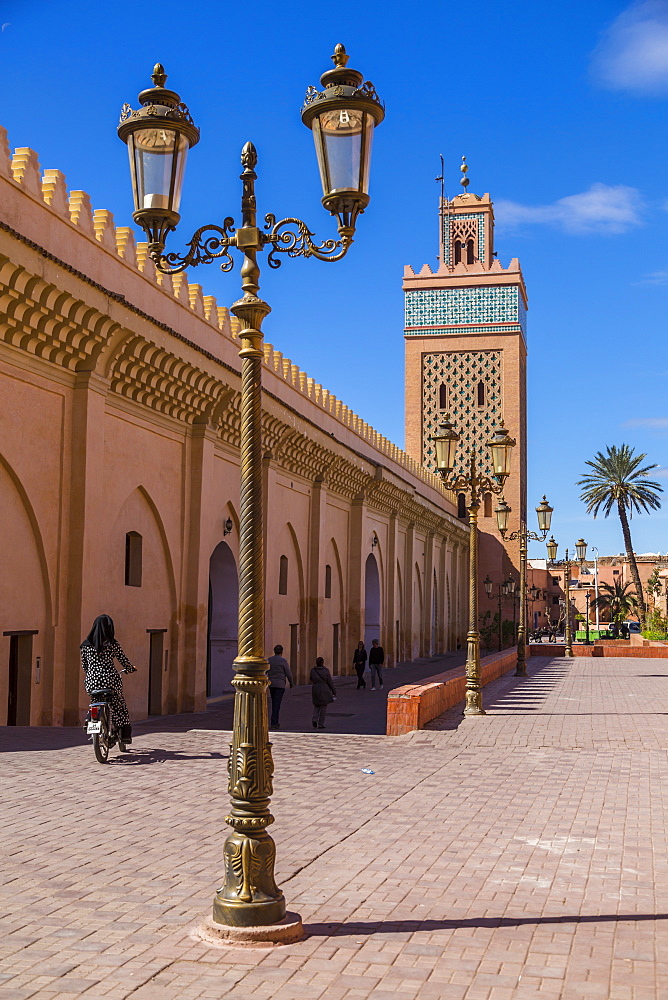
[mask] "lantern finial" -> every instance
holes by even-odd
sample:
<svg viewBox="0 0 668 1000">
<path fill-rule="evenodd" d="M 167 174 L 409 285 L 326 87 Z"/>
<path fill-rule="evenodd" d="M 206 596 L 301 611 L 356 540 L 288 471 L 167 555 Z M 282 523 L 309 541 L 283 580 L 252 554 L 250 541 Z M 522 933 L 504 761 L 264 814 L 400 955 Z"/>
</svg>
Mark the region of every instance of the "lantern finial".
<svg viewBox="0 0 668 1000">
<path fill-rule="evenodd" d="M 346 52 L 345 47 L 339 42 L 335 47 L 334 52 L 331 58 L 336 67 L 344 67 L 348 64 L 349 57 Z"/>
<path fill-rule="evenodd" d="M 156 63 L 153 70 L 152 76 L 152 80 L 155 86 L 158 87 L 163 88 L 167 79 L 167 75 L 162 64 Z"/>
</svg>

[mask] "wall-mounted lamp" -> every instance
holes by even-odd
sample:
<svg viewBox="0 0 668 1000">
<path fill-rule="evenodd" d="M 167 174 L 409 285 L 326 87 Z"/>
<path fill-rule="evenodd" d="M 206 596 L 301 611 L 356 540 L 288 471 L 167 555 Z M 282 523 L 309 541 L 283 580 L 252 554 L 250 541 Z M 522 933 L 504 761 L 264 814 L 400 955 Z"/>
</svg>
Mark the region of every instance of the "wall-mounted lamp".
<svg viewBox="0 0 668 1000">
<path fill-rule="evenodd" d="M 232 518 L 228 517 L 224 524 L 224 531 L 223 533 L 225 537 L 232 532 L 233 528 L 233 523 Z"/>
<path fill-rule="evenodd" d="M 375 548 L 378 544 L 378 539 L 377 535 L 374 534 L 372 538 L 372 548 Z"/>
</svg>

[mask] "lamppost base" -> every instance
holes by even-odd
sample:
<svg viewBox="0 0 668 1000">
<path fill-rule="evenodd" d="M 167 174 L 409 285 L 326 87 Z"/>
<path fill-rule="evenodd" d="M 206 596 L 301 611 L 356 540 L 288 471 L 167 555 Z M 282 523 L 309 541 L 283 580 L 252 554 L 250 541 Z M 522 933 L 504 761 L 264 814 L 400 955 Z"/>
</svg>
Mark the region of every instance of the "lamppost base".
<svg viewBox="0 0 668 1000">
<path fill-rule="evenodd" d="M 464 708 L 463 714 L 465 717 L 482 716 L 487 714 L 483 709 L 476 706 L 470 707 L 468 706 Z"/>
<path fill-rule="evenodd" d="M 279 925 L 285 918 L 286 912 L 285 900 L 282 893 L 276 898 L 254 902 L 238 902 L 225 899 L 219 892 L 214 899 L 212 920 L 217 924 L 225 928 L 241 928 Z"/>
<path fill-rule="evenodd" d="M 517 663 L 516 671 L 514 676 L 521 677 L 527 677 L 526 662 L 522 661 Z"/>
<path fill-rule="evenodd" d="M 232 926 L 215 922 L 212 917 L 208 917 L 196 928 L 195 933 L 200 940 L 211 945 L 253 948 L 268 948 L 295 943 L 303 939 L 305 935 L 301 917 L 293 912 L 287 912 L 281 921 L 273 924 L 257 926 Z"/>
</svg>

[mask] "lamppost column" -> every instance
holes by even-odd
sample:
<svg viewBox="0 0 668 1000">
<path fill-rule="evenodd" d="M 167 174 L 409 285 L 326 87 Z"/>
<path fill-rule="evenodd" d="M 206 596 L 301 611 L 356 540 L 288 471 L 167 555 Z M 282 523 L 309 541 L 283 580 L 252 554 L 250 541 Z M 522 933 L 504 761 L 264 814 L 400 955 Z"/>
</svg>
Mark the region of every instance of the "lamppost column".
<svg viewBox="0 0 668 1000">
<path fill-rule="evenodd" d="M 564 581 L 565 599 L 565 657 L 573 657 L 570 615 L 570 598 L 569 593 L 570 567 L 569 552 L 567 548 L 565 560 L 565 577 Z"/>
<path fill-rule="evenodd" d="M 469 561 L 469 630 L 467 636 L 466 687 L 466 702 L 463 715 L 486 715 L 482 707 L 482 697 L 480 667 L 480 642 L 478 630 L 478 582 L 477 578 L 478 558 L 478 534 L 477 523 L 480 504 L 475 486 L 473 459 L 472 462 L 472 482 L 471 501 L 468 508 L 470 532 Z"/>
<path fill-rule="evenodd" d="M 256 259 L 259 239 L 255 224 L 254 169 L 258 155 L 250 142 L 242 150 L 242 226 L 237 233 L 237 245 L 245 252 L 241 273 L 244 295 L 230 309 L 240 320 L 241 362 L 239 597 L 238 655 L 234 662 L 236 696 L 234 706 L 233 735 L 228 766 L 231 808 L 226 820 L 233 829 L 224 843 L 224 882 L 214 898 L 213 917 L 215 923 L 245 927 L 279 923 L 286 915 L 285 899 L 274 879 L 275 845 L 265 828 L 274 821 L 269 806 L 272 791 L 273 761 L 268 737 L 267 688 L 268 663 L 264 656 L 264 569 L 261 425 L 262 322 L 271 308 L 257 296 L 260 274 Z"/>
<path fill-rule="evenodd" d="M 527 676 L 526 665 L 526 587 L 527 565 L 527 524 L 521 520 L 519 536 L 520 547 L 519 551 L 520 557 L 519 606 L 519 621 L 517 639 L 517 664 L 515 676 Z"/>
</svg>

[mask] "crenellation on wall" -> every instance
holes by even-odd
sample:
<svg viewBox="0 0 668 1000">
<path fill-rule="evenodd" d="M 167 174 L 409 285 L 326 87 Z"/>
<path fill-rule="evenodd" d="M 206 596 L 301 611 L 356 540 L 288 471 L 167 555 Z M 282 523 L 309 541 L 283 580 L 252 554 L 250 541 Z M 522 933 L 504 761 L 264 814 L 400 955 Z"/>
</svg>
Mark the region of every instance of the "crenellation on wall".
<svg viewBox="0 0 668 1000">
<path fill-rule="evenodd" d="M 69 194 L 69 212 L 71 221 L 78 229 L 94 239 L 95 233 L 93 222 L 93 213 L 89 195 L 85 191 L 77 190 L 72 190 Z"/>
<path fill-rule="evenodd" d="M 69 218 L 69 203 L 65 176 L 60 170 L 54 169 L 48 169 L 44 171 L 41 183 L 42 196 L 45 203 L 54 211 L 64 218 Z"/>
<path fill-rule="evenodd" d="M 11 173 L 14 181 L 27 192 L 37 199 L 42 199 L 41 172 L 38 155 L 35 151 L 28 147 L 16 147 L 11 160 Z"/>
<path fill-rule="evenodd" d="M 118 256 L 129 266 L 136 270 L 137 266 L 136 247 L 134 233 L 130 227 L 117 227 L 115 233 L 117 252 Z"/>
<path fill-rule="evenodd" d="M 203 295 L 204 316 L 209 323 L 217 329 L 219 329 L 218 316 L 218 307 L 216 297 L 212 295 Z"/>
<path fill-rule="evenodd" d="M 11 160 L 11 153 L 8 141 L 7 131 L 0 125 L 0 175 L 10 178 L 12 177 Z"/>
<path fill-rule="evenodd" d="M 96 240 L 103 246 L 112 253 L 117 254 L 118 252 L 116 240 L 116 233 L 113 213 L 105 209 L 95 209 L 93 213 L 93 224 Z"/>
<path fill-rule="evenodd" d="M 137 242 L 135 250 L 138 270 L 148 279 L 157 284 L 157 271 L 155 265 L 148 252 L 148 242 Z"/>
<path fill-rule="evenodd" d="M 195 283 L 188 285 L 188 292 L 189 304 L 192 311 L 203 318 L 205 318 L 205 311 L 202 285 Z"/>
<path fill-rule="evenodd" d="M 172 276 L 173 291 L 174 297 L 184 305 L 190 308 L 189 284 L 187 271 L 183 271 Z"/>
</svg>

